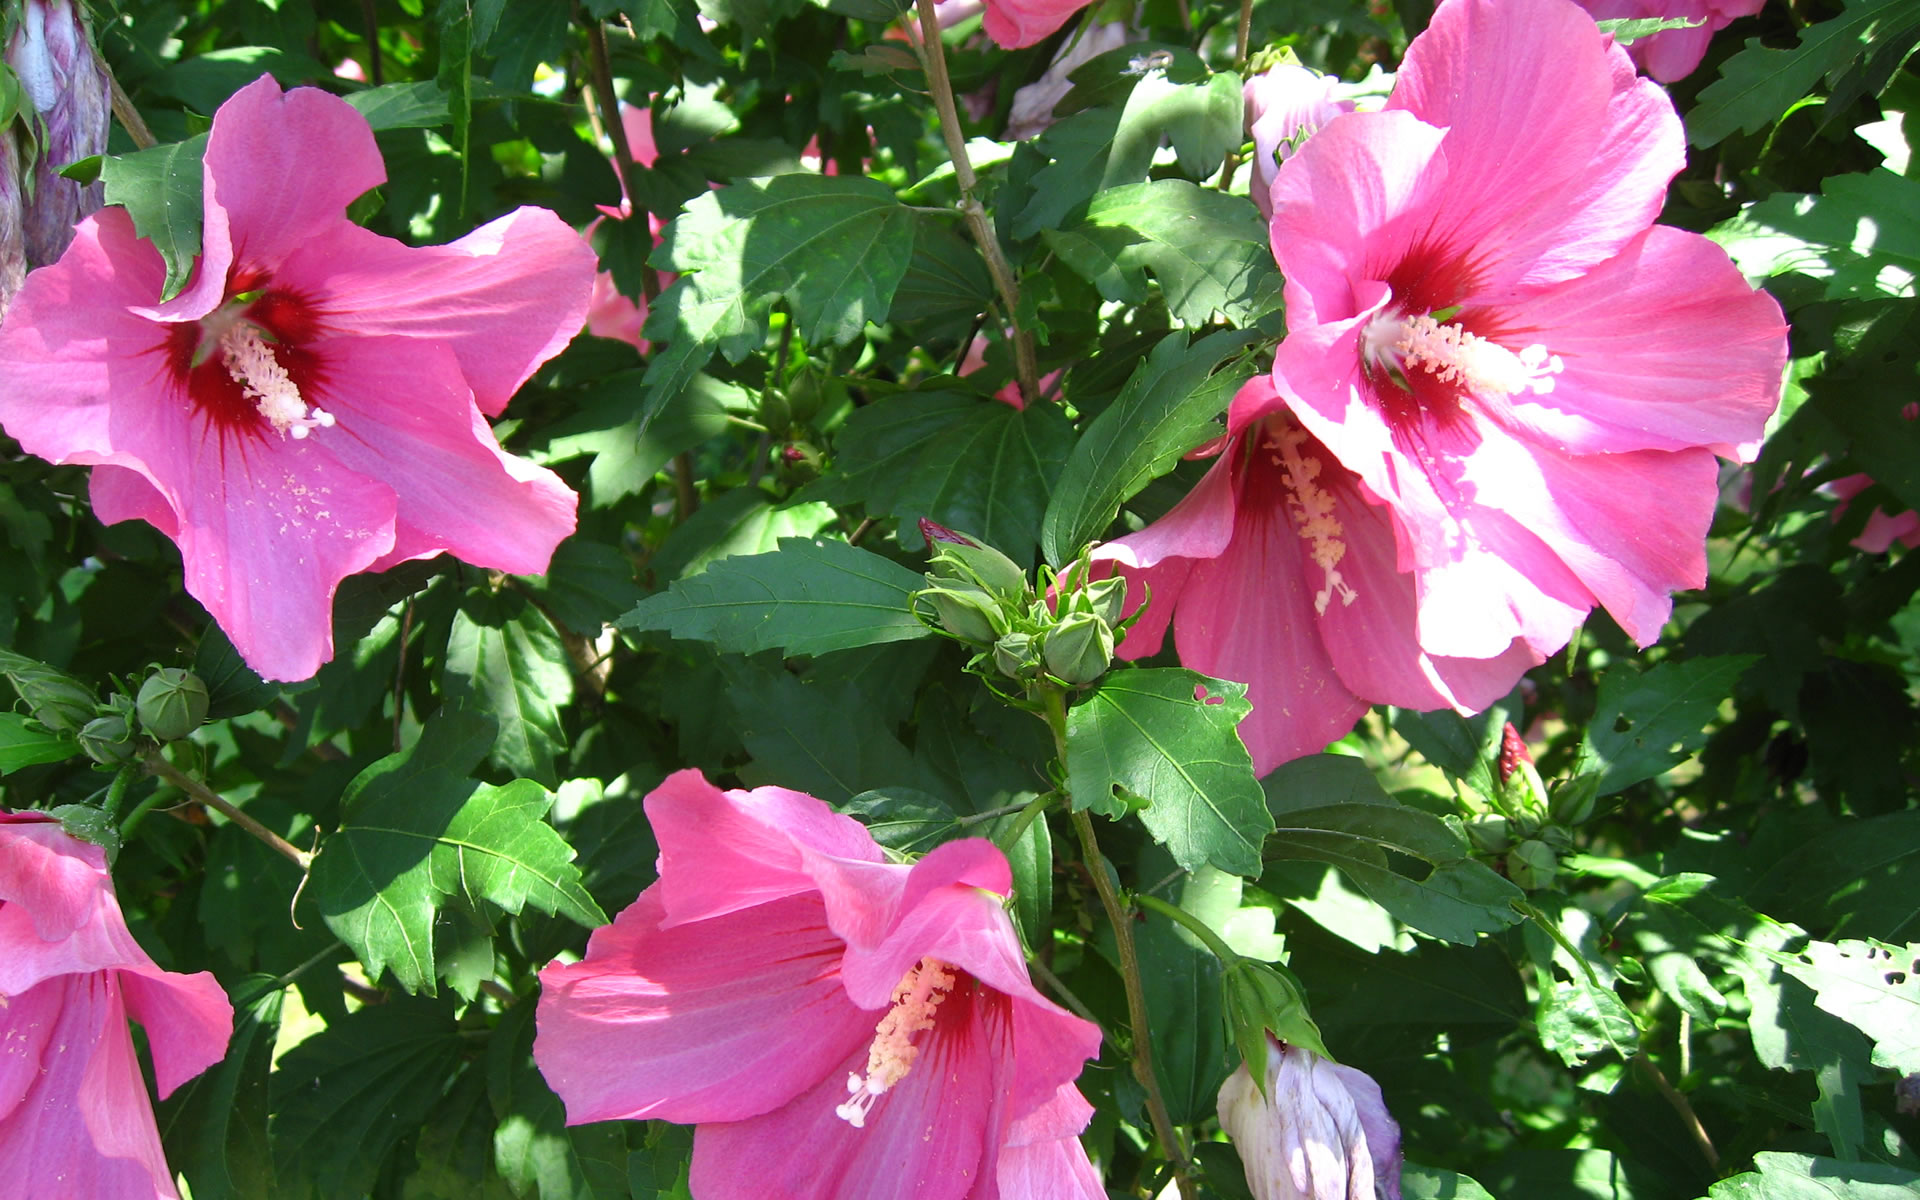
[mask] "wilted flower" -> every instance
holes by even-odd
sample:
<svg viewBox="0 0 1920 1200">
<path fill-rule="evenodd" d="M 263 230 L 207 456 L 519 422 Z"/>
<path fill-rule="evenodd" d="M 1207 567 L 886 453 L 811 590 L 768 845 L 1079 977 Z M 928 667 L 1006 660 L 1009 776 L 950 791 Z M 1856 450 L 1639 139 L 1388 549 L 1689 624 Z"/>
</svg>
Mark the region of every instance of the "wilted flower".
<svg viewBox="0 0 1920 1200">
<path fill-rule="evenodd" d="M 521 383 L 579 332 L 591 287 L 593 257 L 576 233 L 545 209 L 521 208 L 444 247 L 410 248 L 349 222 L 346 205 L 386 177 L 369 124 L 342 100 L 311 88 L 284 93 L 266 76 L 233 95 L 215 114 L 204 157 L 205 244 L 191 287 L 162 304 L 163 260 L 118 206 L 89 217 L 61 262 L 30 274 L 0 329 L 0 423 L 30 452 L 59 463 L 91 464 L 94 512 L 104 522 L 143 518 L 179 544 L 187 584 L 253 668 L 271 679 L 305 679 L 331 655 L 331 598 L 342 577 L 448 551 L 472 563 L 513 573 L 539 573 L 574 525 L 575 496 L 556 475 L 502 452 L 482 414 L 498 414 Z"/>
<path fill-rule="evenodd" d="M 106 152 L 111 119 L 110 80 L 86 30 L 80 6 L 72 0 L 25 0 L 4 55 L 44 126 L 45 141 L 40 144 L 24 199 L 24 248 L 29 270 L 55 262 L 71 243 L 77 221 L 102 207 L 103 184 L 83 185 L 60 176 L 57 171 L 75 161 Z"/>
<path fill-rule="evenodd" d="M 1387 1110 L 1381 1090 L 1367 1074 L 1336 1063 L 1302 1047 L 1280 1043 L 1268 1037 L 1263 1095 L 1244 1062 L 1221 1087 L 1218 1099 L 1219 1118 L 1244 1163 L 1250 1190 L 1258 1200 L 1400 1200 L 1401 1161 L 1399 1128 Z"/>
<path fill-rule="evenodd" d="M 0 125 L 0 318 L 3 318 L 13 296 L 18 290 L 26 274 L 24 223 L 21 162 L 12 131 L 4 125 Z"/>
<path fill-rule="evenodd" d="M 1653 79 L 1670 84 L 1690 74 L 1702 61 L 1714 33 L 1738 19 L 1759 12 L 1766 0 L 1577 0 L 1595 19 L 1676 19 L 1698 22 L 1690 28 L 1667 30 L 1634 40 L 1627 49 L 1632 59 Z"/>
<path fill-rule="evenodd" d="M 6 1194 L 28 1200 L 177 1200 L 126 1019 L 138 1019 L 146 1030 L 157 1088 L 162 1097 L 223 1058 L 231 1031 L 232 1006 L 211 973 L 186 975 L 160 970 L 131 937 L 117 904 L 102 849 L 66 835 L 58 822 L 40 813 L 0 813 L 0 1178 L 6 1179 Z"/>
<path fill-rule="evenodd" d="M 1367 702 L 1473 710 L 1506 692 L 1526 668 L 1559 649 L 1598 604 L 1640 645 L 1656 639 L 1671 609 L 1670 592 L 1705 581 L 1704 538 L 1717 498 L 1715 453 L 1750 460 L 1777 399 L 1787 343 L 1778 304 L 1750 288 L 1719 248 L 1698 235 L 1650 225 L 1683 158 L 1681 124 L 1663 90 L 1632 75 L 1623 53 L 1569 0 L 1447 0 L 1411 47 L 1386 111 L 1336 116 L 1282 166 L 1273 190 L 1273 246 L 1285 275 L 1288 328 L 1270 380 L 1243 389 L 1229 411 L 1230 446 L 1200 488 L 1162 521 L 1101 550 L 1132 573 L 1154 568 L 1155 606 L 1169 605 L 1183 663 L 1248 685 L 1255 710 L 1241 729 L 1262 771 L 1340 734 Z M 1150 614 L 1122 654 L 1151 653 L 1169 614 Z"/>
<path fill-rule="evenodd" d="M 911 867 L 891 864 L 862 826 L 809 796 L 779 788 L 721 792 L 691 769 L 674 774 L 644 801 L 660 847 L 660 880 L 591 940 L 584 961 L 544 969 L 534 1056 L 574 1122 L 649 1118 L 696 1124 L 690 1190 L 701 1200 L 819 1200 L 856 1195 L 874 1200 L 1099 1200 L 1105 1194 L 1076 1136 L 1092 1113 L 1073 1082 L 1100 1042 L 1098 1028 L 1059 1009 L 1034 990 L 1003 902 L 1012 882 L 1005 856 L 983 839 L 947 842 Z"/>
<path fill-rule="evenodd" d="M 1040 78 L 1015 91 L 1003 137 L 1007 141 L 1026 140 L 1037 136 L 1053 124 L 1055 107 L 1073 90 L 1071 75 L 1077 68 L 1101 54 L 1125 45 L 1134 36 L 1123 21 L 1108 21 L 1089 27 L 1063 45 Z"/>
</svg>

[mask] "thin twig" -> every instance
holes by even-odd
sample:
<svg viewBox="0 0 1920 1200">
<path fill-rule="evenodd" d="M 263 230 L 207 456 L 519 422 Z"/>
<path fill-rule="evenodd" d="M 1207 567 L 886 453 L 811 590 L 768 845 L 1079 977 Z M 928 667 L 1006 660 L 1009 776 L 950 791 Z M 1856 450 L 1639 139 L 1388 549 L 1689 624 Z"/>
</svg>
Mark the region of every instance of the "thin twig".
<svg viewBox="0 0 1920 1200">
<path fill-rule="evenodd" d="M 917 0 L 921 36 L 914 44 L 919 51 L 961 193 L 960 208 L 981 251 L 1012 332 L 1018 382 L 1023 399 L 1029 404 L 1039 400 L 1037 358 L 1031 333 L 1020 327 L 1018 285 L 999 243 L 996 232 L 976 194 L 978 183 L 970 162 L 948 72 L 934 0 Z"/>
<path fill-rule="evenodd" d="M 627 219 L 644 218 L 635 203 L 637 167 L 619 110 L 619 101 L 613 85 L 610 57 L 603 21 L 589 20 L 588 37 L 591 61 L 590 70 L 593 91 L 600 114 L 600 123 L 613 147 L 615 168 L 622 188 L 622 193 L 632 211 Z M 657 298 L 661 289 L 657 270 L 649 263 L 642 263 L 642 296 L 649 305 Z"/>
<path fill-rule="evenodd" d="M 1641 1054 L 1633 1060 L 1644 1069 L 1657 1089 L 1679 1116 L 1710 1166 L 1717 1171 L 1721 1157 L 1685 1095 L 1676 1089 L 1648 1056 Z"/>
<path fill-rule="evenodd" d="M 149 772 L 185 793 L 193 800 L 220 813 L 230 821 L 297 865 L 304 872 L 309 869 L 313 855 L 299 849 L 258 821 L 230 803 L 199 781 L 178 770 L 154 749 L 145 755 L 144 764 Z"/>
<path fill-rule="evenodd" d="M 138 148 L 145 149 L 155 146 L 157 141 L 117 79 L 109 73 L 111 92 L 111 109 Z"/>
<path fill-rule="evenodd" d="M 1037 960 L 1029 960 L 1028 964 L 1030 972 L 1061 1000 L 1069 1010 L 1084 1019 L 1097 1024 L 1097 1019 L 1086 1005 L 1048 968 Z"/>
</svg>

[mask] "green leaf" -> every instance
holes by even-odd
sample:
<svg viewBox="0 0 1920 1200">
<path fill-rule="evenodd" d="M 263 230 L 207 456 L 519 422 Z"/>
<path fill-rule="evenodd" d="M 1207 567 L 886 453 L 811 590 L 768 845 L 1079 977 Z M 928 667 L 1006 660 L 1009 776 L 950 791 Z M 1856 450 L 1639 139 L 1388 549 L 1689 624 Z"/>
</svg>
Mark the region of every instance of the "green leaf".
<svg viewBox="0 0 1920 1200">
<path fill-rule="evenodd" d="M 634 579 L 634 563 L 620 548 L 577 534 L 560 543 L 544 576 L 520 578 L 540 597 L 547 611 L 571 632 L 591 636 L 644 598 L 644 591 Z"/>
<path fill-rule="evenodd" d="M 194 1200 L 246 1200 L 279 1194 L 268 1136 L 267 1118 L 270 1064 L 279 1027 L 284 985 L 263 974 L 241 979 L 232 1034 L 224 1059 L 185 1085 L 160 1106 L 156 1114 L 169 1164 L 192 1180 Z"/>
<path fill-rule="evenodd" d="M 911 612 L 911 596 L 925 584 L 921 576 L 879 555 L 837 541 L 786 539 L 774 553 L 723 559 L 695 578 L 675 582 L 668 593 L 652 596 L 616 623 L 629 631 L 662 630 L 675 637 L 710 641 L 724 651 L 747 654 L 776 648 L 787 654 L 811 654 L 926 636 L 929 629 Z"/>
<path fill-rule="evenodd" d="M 1403 1166 L 1401 1174 L 1401 1189 L 1403 1200 L 1494 1200 L 1490 1193 L 1473 1179 L 1444 1169 L 1407 1163 Z"/>
<path fill-rule="evenodd" d="M 463 216 L 466 212 L 470 169 L 470 140 L 473 98 L 472 56 L 474 52 L 474 21 L 472 0 L 439 0 L 436 12 L 440 35 L 440 52 L 436 70 L 436 81 L 448 97 L 451 143 L 461 165 L 457 213 Z"/>
<path fill-rule="evenodd" d="M 729 671 L 728 701 L 737 715 L 740 736 L 754 762 L 739 773 L 750 784 L 773 783 L 808 792 L 832 804 L 846 803 L 853 797 L 877 789 L 914 789 L 939 795 L 940 780 L 915 760 L 893 731 L 898 722 L 884 711 L 884 702 L 853 677 L 833 677 L 822 669 L 835 659 L 818 660 L 804 678 L 783 669 L 763 670 L 749 662 Z"/>
<path fill-rule="evenodd" d="M 470 589 L 454 618 L 443 665 L 443 687 L 451 710 L 480 712 L 496 721 L 499 731 L 488 760 L 521 777 L 534 778 L 550 787 L 559 785 L 554 760 L 568 745 L 560 712 L 573 696 L 573 675 L 565 647 L 550 622 L 517 591 Z"/>
<path fill-rule="evenodd" d="M 1601 773 L 1597 795 L 1607 795 L 1661 774 L 1691 756 L 1706 740 L 1705 728 L 1740 677 L 1759 659 L 1754 655 L 1726 655 L 1664 663 L 1638 674 L 1624 664 L 1608 671 L 1600 682 L 1595 714 L 1575 763 L 1575 774 Z"/>
<path fill-rule="evenodd" d="M 728 427 L 727 399 L 738 391 L 705 375 L 695 374 L 679 401 L 649 423 L 642 423 L 643 370 L 633 369 L 599 378 L 573 401 L 574 415 L 545 432 L 546 444 L 535 460 L 547 465 L 587 454 L 595 456 L 587 471 L 587 492 L 591 508 L 604 508 L 643 490 L 674 456 L 723 433 Z"/>
<path fill-rule="evenodd" d="M 1496 796 L 1498 788 L 1492 765 L 1498 753 L 1502 729 L 1511 714 L 1503 702 L 1470 719 L 1450 709 L 1428 712 L 1393 709 L 1392 728 L 1430 762 L 1484 797 Z"/>
<path fill-rule="evenodd" d="M 437 83 L 430 81 L 394 83 L 350 93 L 345 98 L 367 121 L 374 131 L 417 128 L 436 128 L 448 123 L 452 116 L 447 95 Z"/>
<path fill-rule="evenodd" d="M 1265 786 L 1274 803 L 1277 836 L 1269 840 L 1267 854 L 1275 860 L 1304 859 L 1328 863 L 1402 922 L 1447 941 L 1471 945 L 1481 932 L 1496 932 L 1522 919 L 1514 904 L 1525 897 L 1519 888 L 1469 856 L 1469 846 L 1456 827 L 1430 813 L 1402 805 L 1386 794 L 1363 761 L 1339 755 L 1318 755 L 1287 762 L 1266 778 Z M 1394 855 L 1423 862 L 1429 867 L 1423 879 L 1395 870 Z"/>
<path fill-rule="evenodd" d="M 1234 1067 L 1224 1021 L 1220 962 L 1212 953 L 1193 944 L 1170 919 L 1150 916 L 1134 930 L 1155 1069 L 1173 1122 L 1184 1124 L 1202 1119 L 1213 1112 L 1219 1087 Z"/>
<path fill-rule="evenodd" d="M 1074 443 L 1073 428 L 1056 404 L 1034 404 L 1023 411 L 995 400 L 953 392 L 906 392 L 861 408 L 849 418 L 836 443 L 835 465 L 844 477 L 832 485 L 832 495 L 864 502 L 870 514 L 898 517 L 901 546 L 912 551 L 922 546 L 915 521 L 923 516 L 973 536 L 1024 563 L 1029 562 L 1054 485 Z"/>
<path fill-rule="evenodd" d="M 489 1039 L 487 1070 L 490 1096 L 501 1117 L 493 1135 L 494 1161 L 515 1195 L 559 1200 L 628 1200 L 626 1143 L 623 1123 L 605 1122 L 568 1128 L 564 1105 L 545 1080 L 532 1058 L 535 1005 L 518 1004 L 508 1011 Z"/>
<path fill-rule="evenodd" d="M 666 345 L 649 366 L 643 424 L 676 397 L 717 348 L 733 363 L 761 347 L 768 334 L 768 314 L 776 301 L 785 298 L 806 344 L 849 343 L 870 323 L 885 320 L 895 291 L 912 259 L 914 216 L 885 185 L 863 177 L 827 177 L 801 173 L 745 182 L 694 197 L 665 232 L 651 262 L 682 274 L 652 305 L 645 331 L 647 338 Z"/>
<path fill-rule="evenodd" d="M 170 300 L 183 290 L 191 275 L 195 258 L 201 252 L 204 212 L 202 162 L 208 135 L 202 134 L 185 141 L 105 158 L 101 168 L 106 203 L 126 207 L 138 235 L 151 241 L 162 256 L 166 271 L 160 301 Z"/>
<path fill-rule="evenodd" d="M 407 991 L 433 993 L 437 971 L 433 943 L 435 914 L 455 900 L 476 913 L 482 900 L 516 914 L 528 905 L 594 928 L 607 919 L 582 886 L 571 848 L 542 819 L 554 797 L 529 779 L 496 788 L 466 777 L 494 742 L 493 722 L 474 714 L 453 714 L 430 721 L 414 746 L 376 762 L 353 780 L 343 798 L 343 827 L 324 840 L 314 861 L 308 890 L 332 931 L 353 949 L 372 979 L 388 968 Z"/>
<path fill-rule="evenodd" d="M 1215 73 L 1189 82 L 1176 80 L 1173 73 L 1153 69 L 1140 77 L 1127 98 L 1100 183 L 1102 190 L 1144 179 L 1163 136 L 1172 142 L 1182 171 L 1189 179 L 1204 180 L 1219 171 L 1228 151 L 1242 145 L 1245 111 L 1241 79 L 1232 72 Z"/>
<path fill-rule="evenodd" d="M 28 766 L 60 762 L 81 753 L 78 744 L 69 737 L 49 732 L 32 723 L 29 717 L 16 713 L 0 712 L 0 774 L 5 774 Z"/>
<path fill-rule="evenodd" d="M 1140 304 L 1151 299 L 1145 273 L 1151 271 L 1172 314 L 1186 326 L 1205 325 L 1217 311 L 1234 326 L 1248 326 L 1279 305 L 1279 277 L 1258 210 L 1243 199 L 1177 179 L 1161 179 L 1114 188 L 1095 194 L 1084 213 L 1058 229 L 1043 230 L 1043 238 L 1068 266 L 1095 285 L 1105 299 Z"/>
<path fill-rule="evenodd" d="M 1649 18 L 1620 18 L 1600 20 L 1596 22 L 1601 31 L 1610 35 L 1617 44 L 1625 46 L 1663 31 L 1696 27 L 1701 24 L 1701 20 L 1695 19 L 1653 17 Z"/>
<path fill-rule="evenodd" d="M 1251 359 L 1243 358 L 1221 366 L 1252 343 L 1254 335 L 1225 332 L 1213 334 L 1189 345 L 1187 333 L 1177 332 L 1163 338 L 1130 377 L 1118 398 L 1090 425 L 1067 459 L 1045 515 L 1040 542 L 1048 562 L 1062 565 L 1107 528 L 1123 504 L 1197 445 L 1223 432 L 1217 420 L 1241 384 L 1255 372 Z"/>
<path fill-rule="evenodd" d="M 287 88 L 329 76 L 329 67 L 311 57 L 266 45 L 247 45 L 212 49 L 186 56 L 160 70 L 143 85 L 149 91 L 182 101 L 187 107 L 202 114 L 212 114 L 230 95 L 268 73 Z"/>
<path fill-rule="evenodd" d="M 1831 176 L 1823 182 L 1821 196 L 1778 192 L 1712 229 L 1709 235 L 1724 248 L 1748 278 L 1756 281 L 1793 272 L 1825 281 L 1825 299 L 1910 298 L 1916 294 L 1916 277 L 1920 275 L 1920 183 L 1884 169 L 1863 173 Z"/>
<path fill-rule="evenodd" d="M 1091 809 L 1117 819 L 1129 806 L 1115 791 L 1147 801 L 1139 816 L 1153 837 L 1167 846 L 1182 868 L 1191 872 L 1207 861 L 1234 874 L 1254 876 L 1261 870 L 1261 846 L 1274 824 L 1235 726 L 1251 709 L 1242 684 L 1218 680 L 1181 668 L 1157 668 L 1114 671 L 1066 714 L 1066 763 L 1075 810 Z"/>
<path fill-rule="evenodd" d="M 1801 29 L 1795 49 L 1769 49 L 1754 38 L 1720 67 L 1720 78 L 1707 86 L 1687 118 L 1690 140 L 1697 147 L 1710 147 L 1737 130 L 1755 134 L 1803 98 L 1823 75 L 1834 81 L 1884 33 L 1909 27 L 1920 18 L 1920 0 L 1850 0 L 1843 15 Z"/>
<path fill-rule="evenodd" d="M 666 581 L 687 579 L 706 571 L 713 563 L 729 557 L 775 552 L 783 539 L 811 537 L 837 523 L 837 515 L 824 503 L 805 503 L 777 506 L 769 495 L 756 489 L 740 488 L 726 493 L 708 503 L 674 529 L 648 564 L 656 579 Z"/>
<path fill-rule="evenodd" d="M 1785 964 L 1786 972 L 1814 989 L 1818 1006 L 1864 1032 L 1874 1043 L 1873 1062 L 1908 1075 L 1920 1071 L 1920 943 L 1909 943 L 1902 947 L 1869 939 L 1810 943 L 1797 961 Z"/>
<path fill-rule="evenodd" d="M 880 845 L 908 854 L 923 855 L 935 846 L 964 835 L 953 808 L 938 796 L 911 788 L 890 787 L 862 792 L 837 807 L 839 811 L 860 821 Z"/>
<path fill-rule="evenodd" d="M 268 1194 L 287 1200 L 358 1200 L 371 1191 L 388 1155 L 438 1108 L 449 1086 L 463 1070 L 466 1045 L 446 1005 L 402 997 L 354 1011 L 286 1052 L 272 1073 L 272 1144 L 282 1187 Z"/>
<path fill-rule="evenodd" d="M 1920 1195 L 1920 1174 L 1891 1164 L 1836 1160 L 1795 1153 L 1761 1152 L 1754 1155 L 1755 1170 L 1722 1180 L 1709 1188 L 1708 1200 L 1911 1200 Z"/>
</svg>

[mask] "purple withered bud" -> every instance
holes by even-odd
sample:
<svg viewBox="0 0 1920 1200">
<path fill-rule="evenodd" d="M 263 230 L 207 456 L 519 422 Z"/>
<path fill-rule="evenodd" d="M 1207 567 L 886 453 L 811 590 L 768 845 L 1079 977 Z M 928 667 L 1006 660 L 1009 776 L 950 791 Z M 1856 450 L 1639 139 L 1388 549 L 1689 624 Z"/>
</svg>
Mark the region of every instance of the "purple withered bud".
<svg viewBox="0 0 1920 1200">
<path fill-rule="evenodd" d="M 57 171 L 74 161 L 105 153 L 111 116 L 111 87 L 107 70 L 97 55 L 76 0 L 26 0 L 5 50 L 5 59 L 17 76 L 28 101 L 44 124 L 45 136 L 34 162 L 24 200 L 24 237 L 26 265 L 31 269 L 56 262 L 72 240 L 74 224 L 102 206 L 105 192 L 99 182 L 85 186 L 60 176 Z"/>
<path fill-rule="evenodd" d="M 1336 1063 L 1304 1048 L 1267 1038 L 1265 1095 L 1255 1085 L 1246 1062 L 1220 1088 L 1218 1106 L 1221 1123 L 1234 1143 L 1245 1166 L 1249 1186 L 1256 1200 L 1400 1200 L 1400 1130 L 1388 1112 L 1380 1087 L 1365 1073 Z"/>
<path fill-rule="evenodd" d="M 0 124 L 0 317 L 4 316 L 11 299 L 23 282 L 26 270 L 24 228 L 23 183 L 20 158 L 10 124 Z"/>
</svg>

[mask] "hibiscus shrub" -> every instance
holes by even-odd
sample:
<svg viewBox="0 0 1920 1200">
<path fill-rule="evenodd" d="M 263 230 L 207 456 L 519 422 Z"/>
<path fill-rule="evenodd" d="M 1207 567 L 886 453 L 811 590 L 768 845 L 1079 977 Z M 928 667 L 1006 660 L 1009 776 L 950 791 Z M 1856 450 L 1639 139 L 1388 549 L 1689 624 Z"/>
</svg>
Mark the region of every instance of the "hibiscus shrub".
<svg viewBox="0 0 1920 1200">
<path fill-rule="evenodd" d="M 1403 2 L 902 0 L 0 0 L 0 1195 L 27 1200 L 560 1200 L 1584 1197 L 1677 1200 L 1920 1194 L 1920 516 L 1914 0 L 1407 0 Z"/>
</svg>

